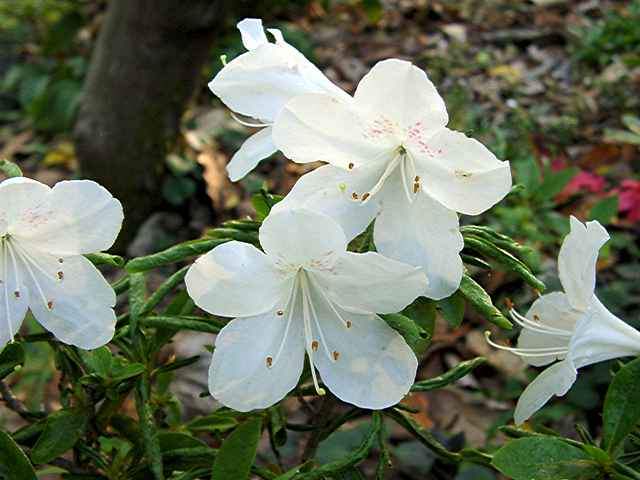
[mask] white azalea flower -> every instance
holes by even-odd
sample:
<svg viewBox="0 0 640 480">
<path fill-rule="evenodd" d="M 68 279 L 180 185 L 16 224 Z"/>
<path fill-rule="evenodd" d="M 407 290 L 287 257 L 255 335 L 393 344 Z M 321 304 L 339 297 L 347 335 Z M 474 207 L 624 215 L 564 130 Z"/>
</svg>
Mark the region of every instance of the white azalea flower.
<svg viewBox="0 0 640 480">
<path fill-rule="evenodd" d="M 576 380 L 578 368 L 614 358 L 640 355 L 640 333 L 607 310 L 594 294 L 595 286 L 596 265 L 599 249 L 610 239 L 607 231 L 596 221 L 587 222 L 586 226 L 571 216 L 571 231 L 564 241 L 559 254 L 558 265 L 560 279 L 565 293 L 553 292 L 537 299 L 524 317 L 515 311 L 511 311 L 513 319 L 523 328 L 518 340 L 518 348 L 508 348 L 489 341 L 495 347 L 510 351 L 520 356 L 531 366 L 552 365 L 542 372 L 524 391 L 518 401 L 514 416 L 516 424 L 523 423 L 545 404 L 553 395 L 564 396 Z"/>
<path fill-rule="evenodd" d="M 238 23 L 244 45 L 249 51 L 228 62 L 209 84 L 209 88 L 233 111 L 239 114 L 254 118 L 256 122 L 247 122 L 235 117 L 239 122 L 250 127 L 264 128 L 250 137 L 235 154 L 228 165 L 227 170 L 232 181 L 239 180 L 256 167 L 260 160 L 268 157 L 277 151 L 271 138 L 272 130 L 271 125 L 279 112 L 289 99 L 301 94 L 313 92 L 322 92 L 344 99 L 350 98 L 347 94 L 328 79 L 296 49 L 285 41 L 279 29 L 267 29 L 274 38 L 276 43 L 269 43 L 260 19 L 247 18 Z"/>
<path fill-rule="evenodd" d="M 265 253 L 248 244 L 232 241 L 217 247 L 196 261 L 186 276 L 187 290 L 198 306 L 213 314 L 236 318 L 223 328 L 217 338 L 209 374 L 210 393 L 225 405 L 240 411 L 265 408 L 277 402 L 297 385 L 303 368 L 305 352 L 309 360 L 314 384 L 319 394 L 323 393 L 316 377 L 316 368 L 327 387 L 342 400 L 364 408 L 381 409 L 397 403 L 408 391 L 414 380 L 417 366 L 416 357 L 403 338 L 376 314 L 400 311 L 423 291 L 427 276 L 420 270 L 373 253 L 357 254 L 346 251 L 347 241 L 339 225 L 327 216 L 303 210 L 290 210 L 270 215 L 261 226 L 259 237 Z"/>
<path fill-rule="evenodd" d="M 116 320 L 113 308 L 116 298 L 113 290 L 100 273 L 83 255 L 108 249 L 114 242 L 120 230 L 123 217 L 122 206 L 104 188 L 91 181 L 63 181 L 51 188 L 34 180 L 18 177 L 0 182 L 0 347 L 11 341 L 18 331 L 28 308 L 43 327 L 54 334 L 60 341 L 86 349 L 92 349 L 107 343 L 113 336 Z"/>
<path fill-rule="evenodd" d="M 323 161 L 329 164 L 303 176 L 276 210 L 303 207 L 329 214 L 343 226 L 348 237 L 356 236 L 376 217 L 374 239 L 378 251 L 385 256 L 424 268 L 430 282 L 426 295 L 437 300 L 448 296 L 458 288 L 463 269 L 459 253 L 463 246 L 456 212 L 472 215 L 482 213 L 503 198 L 511 188 L 510 163 L 500 161 L 478 141 L 446 128 L 448 116 L 444 102 L 424 72 L 406 61 L 391 59 L 377 63 L 359 84 L 352 101 L 346 102 L 328 95 L 308 94 L 296 97 L 289 101 L 276 119 L 273 136 L 276 146 L 289 158 L 297 162 Z"/>
</svg>

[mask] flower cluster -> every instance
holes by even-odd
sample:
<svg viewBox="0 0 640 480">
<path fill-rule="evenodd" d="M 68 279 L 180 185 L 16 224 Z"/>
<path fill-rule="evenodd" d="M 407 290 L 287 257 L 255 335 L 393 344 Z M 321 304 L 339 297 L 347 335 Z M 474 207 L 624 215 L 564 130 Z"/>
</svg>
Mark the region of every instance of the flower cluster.
<svg viewBox="0 0 640 480">
<path fill-rule="evenodd" d="M 228 164 L 229 178 L 238 181 L 276 150 L 298 163 L 321 161 L 326 164 L 301 177 L 288 195 L 274 206 L 258 231 L 261 248 L 235 241 L 223 243 L 196 260 L 184 278 L 188 293 L 200 308 L 212 314 L 232 318 L 218 334 L 209 373 L 209 392 L 225 405 L 242 412 L 268 407 L 284 398 L 300 381 L 306 360 L 316 392 L 322 396 L 327 388 L 339 398 L 362 408 L 383 409 L 398 403 L 412 387 L 419 361 L 403 337 L 379 315 L 399 312 L 422 295 L 438 301 L 459 289 L 463 273 L 459 214 L 478 215 L 506 197 L 512 186 L 509 162 L 500 160 L 478 141 L 449 128 L 446 105 L 425 73 L 407 61 L 391 59 L 378 62 L 360 82 L 353 96 L 341 90 L 274 29 L 267 30 L 276 42 L 270 43 L 259 19 L 245 19 L 238 24 L 247 52 L 227 63 L 209 85 L 241 124 L 261 129 L 246 141 Z M 0 347 L 13 339 L 28 311 L 62 342 L 90 350 L 111 341 L 115 330 L 115 292 L 85 255 L 107 249 L 114 243 L 123 219 L 122 205 L 103 188 L 91 181 L 60 182 L 53 188 L 19 176 L 0 183 Z M 564 395 L 576 379 L 578 368 L 607 359 L 640 354 L 640 333 L 610 313 L 594 295 L 596 259 L 609 234 L 596 221 L 583 224 L 571 217 L 571 231 L 560 250 L 559 271 L 564 293 L 552 293 L 539 298 L 524 317 L 512 309 L 512 317 L 522 328 L 517 349 L 493 344 L 521 356 L 532 366 L 551 365 L 522 393 L 514 417 L 521 424 L 554 395 Z M 375 252 L 355 253 L 347 251 L 348 243 L 372 224 Z"/>
</svg>

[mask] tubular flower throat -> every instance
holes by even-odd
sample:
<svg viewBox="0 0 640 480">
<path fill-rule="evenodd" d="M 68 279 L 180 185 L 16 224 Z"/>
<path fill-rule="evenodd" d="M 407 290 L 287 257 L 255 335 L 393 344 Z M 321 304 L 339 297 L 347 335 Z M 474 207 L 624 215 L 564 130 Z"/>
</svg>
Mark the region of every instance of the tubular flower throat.
<svg viewBox="0 0 640 480">
<path fill-rule="evenodd" d="M 564 292 L 553 292 L 537 299 L 524 317 L 511 308 L 511 317 L 522 328 L 516 349 L 494 343 L 487 332 L 487 339 L 492 346 L 509 351 L 521 357 L 529 364 L 537 367 L 552 364 L 537 377 L 524 391 L 518 401 L 514 415 L 516 423 L 521 424 L 537 411 L 554 395 L 563 396 L 575 382 L 579 368 L 595 363 L 615 358 L 640 354 L 640 333 L 607 310 L 595 295 L 596 264 L 599 250 L 609 239 L 608 232 L 596 221 L 582 223 L 571 216 L 571 231 L 562 244 L 558 262 L 559 273 Z"/>
</svg>

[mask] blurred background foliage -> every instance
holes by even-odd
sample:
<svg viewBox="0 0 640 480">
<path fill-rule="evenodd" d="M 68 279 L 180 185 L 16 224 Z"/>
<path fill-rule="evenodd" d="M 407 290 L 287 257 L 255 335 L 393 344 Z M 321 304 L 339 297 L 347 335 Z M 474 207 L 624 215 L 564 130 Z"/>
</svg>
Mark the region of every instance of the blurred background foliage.
<svg viewBox="0 0 640 480">
<path fill-rule="evenodd" d="M 223 106 L 205 86 L 221 66 L 220 55 L 231 59 L 244 51 L 234 24 L 244 16 L 263 16 L 267 25 L 283 29 L 284 36 L 349 92 L 376 61 L 390 57 L 406 58 L 425 69 L 447 101 L 452 127 L 482 140 L 501 158 L 511 161 L 516 187 L 506 200 L 479 218 L 462 218 L 462 222 L 487 225 L 532 247 L 531 258 L 550 291 L 559 288 L 555 262 L 562 237 L 568 232 L 567 214 L 603 222 L 613 237 L 600 256 L 598 294 L 611 311 L 640 327 L 640 241 L 640 0 L 346 0 L 302 1 L 272 0 L 264 2 L 233 2 L 217 20 L 219 29 L 181 119 L 178 134 L 167 140 L 166 157 L 151 159 L 162 172 L 157 204 L 125 248 L 130 256 L 147 254 L 200 235 L 209 226 L 254 213 L 250 198 L 263 187 L 283 195 L 310 166 L 293 164 L 277 154 L 236 185 L 225 178 L 224 165 L 250 132 L 232 121 Z M 28 175 L 49 184 L 80 174 L 73 132 L 94 47 L 104 21 L 108 0 L 7 0 L 0 3 L 0 157 L 17 162 Z M 421 411 L 413 417 L 424 427 L 433 428 L 449 449 L 465 445 L 490 448 L 504 441 L 497 427 L 509 421 L 515 400 L 534 373 L 513 356 L 488 349 L 481 333 L 487 326 L 470 310 L 463 325 L 449 325 L 439 312 L 429 356 L 421 364 L 420 375 L 433 376 L 467 358 L 484 354 L 490 362 L 450 388 L 411 396 L 408 403 Z M 603 395 L 611 378 L 611 364 L 601 364 L 586 370 L 563 402 L 550 403 L 533 421 L 575 437 L 574 423 L 582 423 L 597 433 Z M 478 466 L 465 466 L 453 474 L 416 442 L 389 428 L 395 478 L 495 479 L 495 474 Z M 55 407 L 56 374 L 52 351 L 43 343 L 29 344 L 25 367 L 12 378 L 17 393 L 31 408 Z M 503 309 L 508 297 L 524 312 L 537 293 L 514 274 L 477 271 L 475 277 L 494 297 L 494 303 Z M 207 369 L 197 365 L 173 387 L 180 404 L 174 421 L 210 411 L 212 405 L 200 397 Z M 361 442 L 368 429 L 354 421 L 350 428 L 336 432 L 319 446 L 318 458 L 327 463 Z M 201 349 L 211 338 L 187 338 L 175 344 L 174 349 Z M 18 425 L 20 420 L 0 406 L 0 424 L 7 429 Z M 105 438 L 102 446 L 117 459 L 127 447 Z M 282 457 L 294 456 L 298 446 L 294 433 L 281 448 Z M 38 333 L 36 322 L 27 322 L 25 332 Z M 166 270 L 154 281 L 158 284 L 173 271 Z M 258 453 L 268 460 L 267 448 Z M 361 469 L 369 478 L 367 463 Z M 177 350 L 166 355 L 186 354 Z"/>
</svg>

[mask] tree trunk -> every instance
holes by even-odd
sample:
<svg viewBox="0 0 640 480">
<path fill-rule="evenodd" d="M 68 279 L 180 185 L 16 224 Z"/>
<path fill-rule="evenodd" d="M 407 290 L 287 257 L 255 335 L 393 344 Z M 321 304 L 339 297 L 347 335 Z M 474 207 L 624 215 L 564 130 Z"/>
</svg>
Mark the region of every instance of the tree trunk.
<svg viewBox="0 0 640 480">
<path fill-rule="evenodd" d="M 103 184 L 124 204 L 125 222 L 117 247 L 119 251 L 133 236 L 142 221 L 150 214 L 161 198 L 161 177 L 167 145 L 175 139 L 184 107 L 199 81 L 202 67 L 209 58 L 213 39 L 218 27 L 222 28 L 224 2 L 215 0 L 111 0 L 93 55 L 85 85 L 83 99 L 74 133 L 82 175 Z"/>
</svg>

